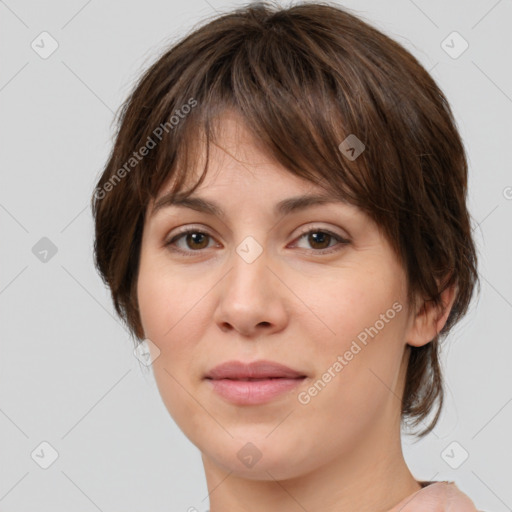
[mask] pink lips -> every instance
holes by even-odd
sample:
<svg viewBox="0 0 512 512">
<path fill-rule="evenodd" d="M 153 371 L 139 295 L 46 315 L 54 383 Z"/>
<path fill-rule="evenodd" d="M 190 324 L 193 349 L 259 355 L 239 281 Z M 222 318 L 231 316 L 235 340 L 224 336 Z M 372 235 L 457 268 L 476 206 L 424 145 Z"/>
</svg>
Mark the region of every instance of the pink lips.
<svg viewBox="0 0 512 512">
<path fill-rule="evenodd" d="M 302 373 L 280 364 L 270 361 L 260 360 L 248 364 L 238 361 L 229 361 L 217 366 L 208 372 L 205 378 L 217 393 L 226 399 L 238 405 L 261 404 L 298 386 L 306 376 Z"/>
</svg>

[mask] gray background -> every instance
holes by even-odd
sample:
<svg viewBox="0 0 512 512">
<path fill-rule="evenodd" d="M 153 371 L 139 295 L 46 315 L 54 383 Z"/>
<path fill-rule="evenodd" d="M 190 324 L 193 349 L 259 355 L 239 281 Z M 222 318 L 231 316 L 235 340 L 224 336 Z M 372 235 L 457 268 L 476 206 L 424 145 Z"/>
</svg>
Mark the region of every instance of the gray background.
<svg viewBox="0 0 512 512">
<path fill-rule="evenodd" d="M 0 106 L 1 110 L 0 247 L 0 458 L 0 511 L 186 511 L 190 506 L 202 511 L 208 508 L 207 491 L 199 452 L 176 427 L 160 399 L 153 377 L 132 354 L 132 341 L 114 314 L 110 299 L 92 264 L 93 225 L 88 203 L 97 178 L 107 158 L 113 134 L 112 117 L 137 77 L 164 48 L 206 17 L 243 3 L 208 0 L 130 2 L 83 0 L 45 2 L 0 0 Z M 468 150 L 470 165 L 470 205 L 480 257 L 481 296 L 448 339 L 442 356 L 447 378 L 447 407 L 435 432 L 416 444 L 404 434 L 404 449 L 407 462 L 417 479 L 452 480 L 474 500 L 479 509 L 498 512 L 512 510 L 511 461 L 512 390 L 510 372 L 512 350 L 509 322 L 512 312 L 511 246 L 512 180 L 510 159 L 512 106 L 512 73 L 510 67 L 512 4 L 511 0 L 459 1 L 394 0 L 390 2 L 348 0 L 341 2 L 410 50 L 432 74 L 449 99 Z M 442 41 L 455 30 L 470 44 L 466 51 L 455 59 L 442 48 Z M 31 48 L 31 43 L 50 49 L 50 40 L 40 41 L 45 30 L 58 42 L 58 49 L 45 60 Z M 45 440 L 59 455 L 46 470 L 39 465 L 50 462 L 51 450 Z M 448 41 L 453 52 L 461 49 L 461 40 Z M 50 239 L 58 252 L 41 253 L 50 244 L 43 237 Z M 456 470 L 465 453 L 470 455 Z"/>
</svg>

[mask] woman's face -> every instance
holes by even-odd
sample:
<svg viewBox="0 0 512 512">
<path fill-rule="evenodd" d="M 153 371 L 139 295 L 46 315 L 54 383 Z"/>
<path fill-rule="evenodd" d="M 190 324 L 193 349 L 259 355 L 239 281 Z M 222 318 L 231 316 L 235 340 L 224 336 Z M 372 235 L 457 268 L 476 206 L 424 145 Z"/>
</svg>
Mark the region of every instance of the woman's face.
<svg viewBox="0 0 512 512">
<path fill-rule="evenodd" d="M 376 446 L 370 441 L 390 439 L 398 432 L 408 333 L 413 323 L 406 300 L 405 274 L 390 247 L 370 218 L 354 206 L 341 202 L 311 203 L 295 209 L 275 210 L 282 201 L 327 192 L 311 183 L 294 176 L 262 154 L 235 117 L 225 117 L 220 147 L 212 146 L 209 174 L 192 196 L 216 204 L 223 215 L 168 203 L 153 212 L 150 204 L 143 233 L 138 282 L 138 300 L 145 337 L 154 344 L 152 351 L 155 380 L 167 409 L 183 432 L 201 451 L 207 463 L 248 478 L 283 479 L 305 474 L 330 462 L 365 453 Z M 275 362 L 295 370 L 300 378 L 248 381 L 206 378 L 217 365 L 229 361 L 253 362 L 263 360 Z M 192 234 L 179 236 L 186 229 Z"/>
</svg>

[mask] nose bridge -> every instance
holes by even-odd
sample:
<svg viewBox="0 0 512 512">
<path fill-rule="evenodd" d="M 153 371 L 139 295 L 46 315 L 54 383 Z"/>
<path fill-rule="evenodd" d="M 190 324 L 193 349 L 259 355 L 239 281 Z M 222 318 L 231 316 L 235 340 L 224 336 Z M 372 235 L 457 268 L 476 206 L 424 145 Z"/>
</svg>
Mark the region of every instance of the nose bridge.
<svg viewBox="0 0 512 512">
<path fill-rule="evenodd" d="M 240 305 L 245 304 L 249 307 L 255 307 L 260 303 L 264 303 L 270 290 L 269 276 L 270 272 L 268 268 L 268 251 L 264 250 L 263 246 L 252 236 L 247 236 L 235 249 L 231 257 L 231 270 L 227 285 L 229 289 L 227 291 Z"/>
</svg>

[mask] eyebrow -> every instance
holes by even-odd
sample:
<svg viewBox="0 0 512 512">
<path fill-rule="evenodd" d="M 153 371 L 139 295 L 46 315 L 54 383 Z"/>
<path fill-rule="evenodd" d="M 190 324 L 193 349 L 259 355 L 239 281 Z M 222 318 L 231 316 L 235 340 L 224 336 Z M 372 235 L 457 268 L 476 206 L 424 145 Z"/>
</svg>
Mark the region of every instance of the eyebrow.
<svg viewBox="0 0 512 512">
<path fill-rule="evenodd" d="M 159 211 L 165 208 L 175 206 L 189 208 L 201 212 L 214 215 L 224 220 L 226 218 L 226 214 L 216 202 L 197 197 L 190 196 L 186 198 L 184 194 L 176 193 L 169 193 L 156 200 L 151 216 L 155 215 Z M 285 215 L 297 211 L 303 210 L 316 205 L 334 203 L 338 203 L 347 204 L 347 202 L 340 198 L 332 195 L 320 194 L 304 195 L 287 198 L 277 203 L 274 208 L 274 215 Z"/>
</svg>

